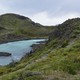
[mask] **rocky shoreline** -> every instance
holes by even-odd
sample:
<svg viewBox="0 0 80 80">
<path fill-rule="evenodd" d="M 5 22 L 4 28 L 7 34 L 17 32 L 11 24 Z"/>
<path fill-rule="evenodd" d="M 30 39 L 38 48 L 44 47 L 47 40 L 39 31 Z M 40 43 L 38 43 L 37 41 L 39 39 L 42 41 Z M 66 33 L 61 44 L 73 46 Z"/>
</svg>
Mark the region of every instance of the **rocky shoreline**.
<svg viewBox="0 0 80 80">
<path fill-rule="evenodd" d="M 16 39 L 12 40 L 0 41 L 0 44 L 4 44 L 5 43 L 18 41 L 29 40 L 41 39 L 49 39 L 47 38 L 24 38 L 20 39 Z"/>
<path fill-rule="evenodd" d="M 6 57 L 11 56 L 11 53 L 5 52 L 0 52 L 0 58 L 2 56 Z"/>
<path fill-rule="evenodd" d="M 31 56 L 35 51 L 39 49 L 44 45 L 45 45 L 47 41 L 41 41 L 39 42 L 37 43 L 39 44 L 35 44 L 31 45 L 32 49 L 32 50 L 24 55 L 21 59 L 22 60 L 27 57 Z"/>
<path fill-rule="evenodd" d="M 31 46 L 33 50 L 33 52 L 40 48 L 45 44 L 46 44 L 46 41 L 41 41 L 39 42 L 37 43 L 39 44 L 34 44 Z"/>
</svg>

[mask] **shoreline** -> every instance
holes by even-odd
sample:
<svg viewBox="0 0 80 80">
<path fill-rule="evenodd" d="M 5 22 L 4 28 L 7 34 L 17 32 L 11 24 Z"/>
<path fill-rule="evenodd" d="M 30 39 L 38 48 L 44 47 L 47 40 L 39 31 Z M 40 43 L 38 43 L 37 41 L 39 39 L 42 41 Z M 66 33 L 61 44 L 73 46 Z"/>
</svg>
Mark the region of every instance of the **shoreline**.
<svg viewBox="0 0 80 80">
<path fill-rule="evenodd" d="M 45 39 L 45 41 L 40 41 L 35 43 L 30 46 L 32 49 L 30 52 L 24 54 L 20 60 L 18 62 L 25 58 L 26 57 L 30 56 L 32 54 L 38 49 L 42 46 L 41 45 L 45 44 L 47 42 L 47 38 L 30 38 L 26 39 L 23 39 L 19 40 L 21 39 L 17 40 L 11 41 L 3 43 L 0 44 L 5 44 L 6 43 L 18 41 L 29 40 L 41 39 Z M 4 65 L 2 66 L 6 66 L 12 63 L 12 62 L 6 65 Z M 4 57 L 5 57 L 5 56 L 4 55 Z M 8 56 L 7 55 L 7 57 L 8 57 Z M 16 61 L 15 60 L 15 62 L 16 62 Z M 0 66 L 1 66 L 1 65 L 0 64 Z"/>
<path fill-rule="evenodd" d="M 0 52 L 0 57 L 8 57 L 12 55 L 11 53 L 5 52 Z"/>
<path fill-rule="evenodd" d="M 39 41 L 38 43 L 40 44 L 32 44 L 30 47 L 33 49 L 29 52 L 27 54 L 26 52 L 24 56 L 23 54 L 23 56 L 20 60 L 20 61 L 23 60 L 23 59 L 28 57 L 32 55 L 32 53 L 33 55 L 35 51 L 39 49 L 44 45 L 45 45 L 47 41 Z"/>
<path fill-rule="evenodd" d="M 49 39 L 47 38 L 23 38 L 25 39 L 20 39 L 10 40 L 4 41 L 0 41 L 0 44 L 5 44 L 6 43 L 18 41 L 29 40 L 41 39 Z"/>
</svg>

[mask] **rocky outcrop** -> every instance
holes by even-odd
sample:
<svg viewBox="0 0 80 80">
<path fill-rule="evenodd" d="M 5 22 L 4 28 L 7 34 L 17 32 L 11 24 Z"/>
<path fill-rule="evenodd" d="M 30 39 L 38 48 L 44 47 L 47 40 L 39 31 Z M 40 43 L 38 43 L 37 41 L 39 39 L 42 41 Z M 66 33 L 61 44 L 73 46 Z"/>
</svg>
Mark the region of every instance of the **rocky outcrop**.
<svg viewBox="0 0 80 80">
<path fill-rule="evenodd" d="M 0 52 L 0 56 L 6 56 L 4 57 L 11 56 L 11 53 L 5 52 Z"/>
</svg>

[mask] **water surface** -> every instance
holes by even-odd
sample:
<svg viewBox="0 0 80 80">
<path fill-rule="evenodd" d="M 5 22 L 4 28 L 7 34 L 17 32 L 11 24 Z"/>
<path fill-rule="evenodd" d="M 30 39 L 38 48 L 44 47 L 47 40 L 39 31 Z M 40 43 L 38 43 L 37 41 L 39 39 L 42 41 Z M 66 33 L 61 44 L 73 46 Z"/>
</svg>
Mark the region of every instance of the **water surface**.
<svg viewBox="0 0 80 80">
<path fill-rule="evenodd" d="M 44 41 L 46 40 L 44 39 L 34 39 L 32 40 L 28 40 L 18 41 L 12 42 L 1 44 L 0 45 L 0 52 L 7 52 L 12 53 L 12 56 L 8 57 L 0 57 L 0 65 L 6 65 L 10 63 L 11 62 L 13 61 L 11 60 L 20 60 L 24 55 L 32 50 L 32 48 L 30 46 L 33 44 L 37 44 L 37 42 Z"/>
</svg>

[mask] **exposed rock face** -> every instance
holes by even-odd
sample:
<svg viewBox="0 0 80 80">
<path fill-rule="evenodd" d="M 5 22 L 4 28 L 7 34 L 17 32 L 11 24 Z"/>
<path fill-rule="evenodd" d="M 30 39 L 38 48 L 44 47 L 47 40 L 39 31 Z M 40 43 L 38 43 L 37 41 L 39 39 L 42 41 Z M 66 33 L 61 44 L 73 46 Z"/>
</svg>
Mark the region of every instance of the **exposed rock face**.
<svg viewBox="0 0 80 80">
<path fill-rule="evenodd" d="M 11 53 L 5 52 L 0 52 L 0 56 L 6 56 L 4 57 L 11 56 Z"/>
</svg>

